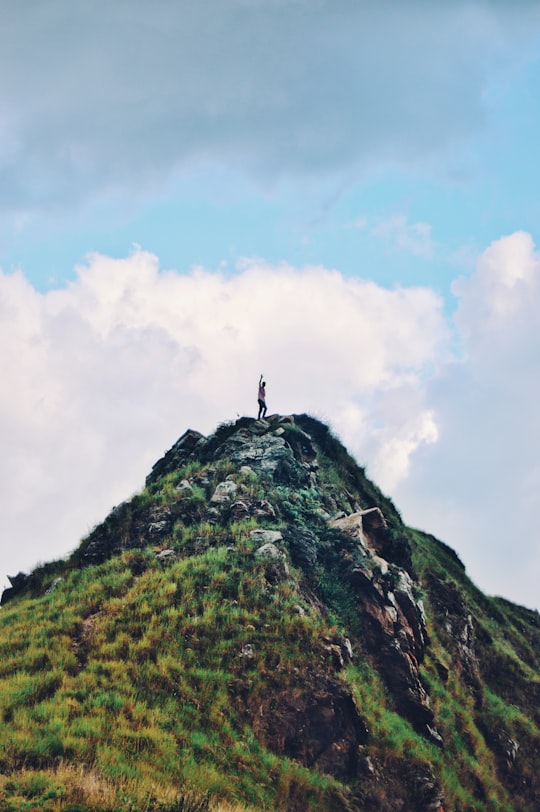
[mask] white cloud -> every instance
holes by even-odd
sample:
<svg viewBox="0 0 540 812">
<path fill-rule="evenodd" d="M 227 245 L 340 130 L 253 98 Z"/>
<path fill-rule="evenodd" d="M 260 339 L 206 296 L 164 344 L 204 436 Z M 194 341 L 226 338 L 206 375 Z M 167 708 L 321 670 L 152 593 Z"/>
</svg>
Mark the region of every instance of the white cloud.
<svg viewBox="0 0 540 812">
<path fill-rule="evenodd" d="M 494 357 L 493 342 L 501 349 L 523 351 L 530 337 L 530 330 L 534 328 L 540 295 L 540 261 L 531 236 L 524 232 L 518 232 L 494 242 L 481 256 L 475 274 L 467 279 L 461 279 L 454 283 L 453 289 L 460 302 L 457 319 L 461 332 L 467 336 L 469 351 L 474 354 L 481 352 L 486 361 Z"/>
<path fill-rule="evenodd" d="M 0 503 L 4 524 L 0 569 L 4 575 L 66 553 L 111 507 L 141 487 L 152 464 L 188 426 L 208 433 L 220 422 L 255 410 L 258 373 L 267 377 L 269 410 L 284 413 L 307 411 L 329 422 L 378 484 L 391 495 L 407 521 L 437 535 L 458 551 L 480 588 L 532 606 L 537 605 L 538 559 L 537 496 L 540 483 L 540 425 L 536 417 L 540 398 L 540 334 L 537 318 L 540 302 L 540 259 L 528 234 L 517 233 L 492 244 L 480 257 L 473 275 L 457 284 L 456 328 L 464 349 L 459 358 L 449 355 L 453 340 L 439 297 L 424 287 L 391 290 L 320 267 L 273 266 L 248 260 L 234 273 L 159 271 L 157 258 L 138 249 L 125 260 L 92 255 L 67 288 L 40 295 L 20 274 L 0 276 L 0 347 L 3 375 L 0 403 L 3 461 L 0 477 Z"/>
<path fill-rule="evenodd" d="M 538 607 L 538 578 L 540 574 L 537 510 L 540 475 L 540 425 L 537 418 L 540 399 L 540 257 L 529 234 L 518 232 L 494 242 L 480 257 L 474 274 L 454 285 L 459 304 L 455 319 L 463 345 L 463 358 L 442 368 L 441 374 L 430 382 L 425 396 L 436 415 L 439 434 L 437 445 L 423 447 L 415 457 L 409 476 L 395 489 L 395 497 L 409 519 L 443 539 L 459 552 L 481 588 Z"/>
<path fill-rule="evenodd" d="M 405 215 L 396 215 L 388 219 L 377 222 L 370 230 L 373 235 L 385 241 L 397 249 L 416 256 L 432 257 L 434 249 L 431 236 L 431 225 L 424 222 L 408 223 Z"/>
<path fill-rule="evenodd" d="M 376 445 L 374 449 L 373 460 L 370 466 L 370 474 L 387 492 L 391 492 L 406 478 L 409 473 L 414 452 L 423 445 L 436 443 L 439 435 L 435 416 L 433 410 L 423 410 L 416 414 L 410 414 L 405 422 L 398 426 L 391 424 L 383 430 L 375 434 Z"/>
<path fill-rule="evenodd" d="M 319 266 L 301 269 L 246 261 L 237 274 L 227 275 L 196 269 L 188 274 L 160 271 L 155 257 L 139 250 L 124 260 L 92 255 L 67 288 L 39 295 L 20 274 L 0 276 L 0 313 L 3 384 L 0 400 L 3 464 L 0 476 L 0 497 L 4 527 L 1 569 L 6 574 L 67 552 L 112 506 L 140 488 L 152 464 L 188 426 L 207 432 L 238 414 L 255 413 L 258 372 L 267 376 L 269 410 L 285 413 L 307 411 L 328 419 L 359 450 L 378 441 L 372 430 L 373 414 L 383 415 L 378 402 L 383 392 L 388 399 L 397 388 L 414 385 L 440 354 L 447 335 L 439 298 L 426 289 L 384 290 L 373 283 L 348 278 Z M 403 472 L 409 455 L 429 437 L 410 424 L 412 413 L 402 405 L 395 420 L 390 408 L 384 418 L 384 444 L 401 446 Z"/>
</svg>

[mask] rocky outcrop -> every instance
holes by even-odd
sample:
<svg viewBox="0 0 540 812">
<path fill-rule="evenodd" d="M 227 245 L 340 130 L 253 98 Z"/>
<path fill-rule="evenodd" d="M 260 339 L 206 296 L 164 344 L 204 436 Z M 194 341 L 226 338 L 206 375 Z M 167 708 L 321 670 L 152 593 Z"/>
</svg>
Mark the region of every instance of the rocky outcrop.
<svg viewBox="0 0 540 812">
<path fill-rule="evenodd" d="M 238 466 L 247 466 L 256 473 L 267 477 L 275 482 L 281 483 L 293 487 L 308 487 L 313 481 L 313 461 L 309 462 L 306 458 L 296 455 L 294 449 L 284 436 L 285 430 L 275 418 L 267 427 L 267 433 L 260 435 L 257 429 L 249 428 L 240 429 L 224 442 L 214 453 L 215 458 L 225 457 Z M 309 442 L 306 434 L 305 442 Z"/>
<path fill-rule="evenodd" d="M 18 595 L 22 594 L 30 585 L 32 580 L 30 576 L 20 571 L 16 576 L 7 576 L 11 586 L 3 590 L 3 592 L 0 601 L 0 605 L 4 605 Z"/>
<path fill-rule="evenodd" d="M 318 538 L 313 532 L 306 528 L 300 527 L 290 526 L 283 532 L 284 540 L 286 541 L 290 551 L 292 561 L 294 565 L 308 571 L 315 565 L 317 558 Z"/>
<path fill-rule="evenodd" d="M 446 632 L 448 645 L 453 652 L 453 667 L 458 670 L 462 679 L 472 692 L 478 704 L 482 702 L 482 691 L 478 659 L 475 650 L 475 640 L 474 627 L 472 615 L 457 587 L 453 584 L 431 575 L 427 582 L 429 587 L 432 605 L 439 617 L 441 625 Z"/>
<path fill-rule="evenodd" d="M 428 640 L 422 602 L 414 596 L 414 582 L 408 572 L 383 558 L 379 553 L 381 532 L 387 528 L 381 509 L 375 508 L 339 517 L 328 522 L 331 528 L 355 541 L 356 549 L 346 555 L 344 563 L 344 574 L 355 588 L 358 604 L 365 626 L 365 639 L 368 649 L 377 661 L 382 676 L 394 696 L 398 709 L 423 733 L 438 744 L 442 745 L 442 739 L 436 728 L 434 716 L 426 689 L 422 683 L 419 670 Z"/>
<path fill-rule="evenodd" d="M 307 767 L 314 767 L 344 782 L 352 780 L 357 774 L 359 746 L 367 741 L 368 729 L 360 714 L 352 695 L 340 682 L 322 675 L 312 677 L 311 684 L 278 689 L 255 704 L 248 696 L 247 703 L 253 727 L 258 737 L 273 752 L 293 758 Z"/>
<path fill-rule="evenodd" d="M 433 771 L 428 765 L 411 764 L 406 758 L 386 758 L 383 763 L 376 757 L 365 754 L 368 748 L 360 747 L 358 772 L 362 780 L 362 812 L 444 812 L 445 797 L 440 783 Z"/>
<path fill-rule="evenodd" d="M 126 502 L 113 509 L 108 518 L 91 533 L 77 552 L 82 565 L 93 565 L 101 563 L 120 551 L 140 548 L 150 543 L 158 544 L 169 536 L 176 520 L 182 513 L 181 506 L 162 505 L 142 507 Z"/>
<path fill-rule="evenodd" d="M 200 433 L 189 428 L 162 458 L 156 462 L 146 480 L 147 485 L 158 480 L 159 478 L 180 468 L 194 456 L 197 449 L 201 449 L 207 439 Z"/>
</svg>

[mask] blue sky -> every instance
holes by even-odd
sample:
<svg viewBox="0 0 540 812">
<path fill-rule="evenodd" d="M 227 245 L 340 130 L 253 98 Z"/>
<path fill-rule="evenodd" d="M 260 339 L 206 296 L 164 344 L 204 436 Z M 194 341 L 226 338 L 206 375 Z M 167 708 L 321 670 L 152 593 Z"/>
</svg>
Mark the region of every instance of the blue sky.
<svg viewBox="0 0 540 812">
<path fill-rule="evenodd" d="M 104 188 L 86 198 L 82 188 L 74 209 L 55 200 L 52 210 L 46 205 L 12 214 L 7 206 L 2 231 L 2 267 L 6 270 L 22 267 L 35 286 L 43 290 L 71 276 L 73 267 L 93 250 L 124 257 L 135 243 L 159 255 L 162 265 L 188 271 L 195 263 L 217 268 L 223 261 L 234 265 L 239 256 L 261 256 L 271 261 L 289 260 L 298 264 L 319 263 L 339 268 L 343 273 L 375 276 L 381 284 L 431 284 L 447 296 L 450 282 L 462 262 L 469 266 L 478 252 L 496 236 L 522 229 L 534 233 L 540 212 L 537 192 L 540 172 L 534 158 L 540 134 L 540 111 L 535 99 L 540 82 L 540 57 L 535 40 L 526 46 L 504 74 L 496 69 L 482 90 L 478 123 L 466 136 L 410 163 L 379 159 L 368 165 L 346 167 L 333 174 L 263 178 L 228 168 L 224 163 L 175 169 L 154 187 L 143 191 Z M 431 250 L 413 244 L 405 245 L 379 226 L 397 217 L 404 219 L 404 228 L 413 232 L 417 223 L 428 224 Z"/>
<path fill-rule="evenodd" d="M 249 410 L 261 366 L 269 377 L 270 409 L 313 412 L 330 422 L 410 522 L 434 533 L 456 549 L 483 590 L 536 606 L 540 562 L 535 528 L 540 447 L 536 413 L 539 348 L 540 261 L 534 244 L 539 240 L 540 3 L 311 0 L 167 0 L 82 3 L 25 0 L 4 8 L 0 44 L 0 311 L 4 377 L 0 422 L 3 439 L 3 508 L 8 530 L 0 549 L 1 576 L 69 552 L 90 527 L 141 485 L 150 465 L 189 425 L 204 431 Z"/>
<path fill-rule="evenodd" d="M 234 132 L 199 155 L 195 144 L 179 145 L 178 154 L 169 155 L 169 165 L 142 167 L 137 162 L 153 150 L 151 131 L 146 144 L 131 144 L 134 154 L 118 174 L 109 164 L 116 156 L 101 154 L 99 139 L 107 139 L 107 117 L 103 133 L 72 133 L 82 146 L 70 144 L 48 103 L 30 97 L 30 120 L 38 126 L 33 138 L 38 141 L 41 116 L 59 158 L 49 172 L 46 154 L 34 156 L 32 143 L 21 145 L 19 163 L 10 172 L 7 153 L 4 170 L 7 180 L 0 237 L 2 267 L 8 271 L 20 266 L 39 290 L 63 281 L 90 250 L 123 257 L 135 243 L 158 254 L 163 266 L 188 271 L 194 263 L 215 267 L 243 256 L 334 266 L 347 274 L 362 274 L 364 268 L 384 284 L 436 284 L 444 295 L 463 254 L 476 253 L 495 237 L 518 230 L 534 231 L 540 209 L 537 192 L 540 171 L 533 160 L 540 131 L 540 115 L 537 100 L 540 66 L 537 4 L 474 3 L 440 4 L 435 14 L 429 3 L 383 3 L 375 16 L 372 3 L 339 4 L 316 3 L 312 13 L 294 2 L 228 3 L 231 27 L 237 15 L 251 10 L 253 28 L 263 27 L 273 15 L 276 37 L 305 14 L 320 20 L 311 24 L 312 45 L 324 45 L 323 21 L 352 48 L 345 22 L 359 28 L 366 18 L 377 16 L 372 25 L 385 46 L 399 42 L 409 65 L 391 64 L 365 117 L 376 117 L 364 156 L 345 136 L 334 139 L 350 151 L 349 160 L 332 159 L 318 143 L 304 164 L 286 142 L 257 152 L 257 135 L 246 121 L 249 154 L 243 166 L 241 123 L 235 122 L 240 138 L 234 145 Z M 105 24 L 131 24 L 141 37 L 154 17 L 139 3 L 140 17 L 121 2 L 109 22 L 100 4 L 85 14 L 62 12 L 63 4 L 48 4 L 57 11 L 46 17 L 47 2 L 42 10 L 53 33 L 91 18 L 87 49 L 99 57 L 98 37 Z M 283 115 L 283 130 L 294 140 L 294 128 L 315 127 L 334 91 L 331 65 L 309 52 L 309 37 L 304 58 L 318 80 L 328 67 L 328 86 L 317 100 L 317 88 L 293 87 L 290 103 L 314 106 L 303 126 L 301 112 Z M 390 233 L 374 235 L 377 225 L 400 216 L 410 230 L 418 223 L 429 224 L 432 252 L 427 257 L 397 243 Z M 338 107 L 353 107 L 358 78 L 347 75 L 348 85 L 330 112 L 341 116 L 335 127 L 355 126 L 350 141 L 363 131 L 363 108 L 349 115 Z M 76 76 L 98 93 L 73 47 L 75 78 L 72 87 L 61 87 L 63 115 L 77 112 Z M 120 87 L 128 86 L 121 41 L 111 42 L 108 57 Z M 177 3 L 178 12 L 162 2 L 157 18 L 175 17 L 178 30 L 193 15 L 194 3 Z M 443 54 L 459 64 L 439 65 L 432 87 L 422 71 L 429 71 L 434 49 L 442 41 Z M 338 67 L 334 81 L 344 83 L 343 71 L 369 69 L 368 55 Z M 139 111 L 127 110 L 119 131 L 129 139 L 133 116 L 144 116 L 144 88 Z M 461 61 L 454 51 L 461 45 L 450 38 L 476 26 Z M 183 125 L 184 104 L 170 116 L 158 109 L 158 118 L 178 129 Z M 69 157 L 79 149 L 88 153 L 96 169 L 96 178 L 86 176 L 91 170 Z M 406 69 L 425 86 L 415 89 L 390 74 Z M 30 62 L 20 76 L 32 75 L 32 51 L 20 53 L 13 47 L 12 61 Z M 276 68 L 281 54 L 269 52 L 260 81 Z M 21 42 L 28 37 L 26 19 L 14 20 Z M 256 63 L 248 56 L 237 70 L 256 70 Z M 112 118 L 115 92 L 105 102 L 105 115 Z M 400 145 L 400 115 L 409 115 Z M 416 54 L 406 52 L 418 41 L 421 45 L 416 68 Z M 289 44 L 297 46 L 300 35 L 293 27 Z M 329 47 L 331 57 L 339 53 L 339 40 Z M 448 42 L 437 26 L 450 26 Z M 219 32 L 206 32 L 209 47 Z M 35 61 L 37 70 L 48 52 L 40 45 L 43 56 Z M 252 92 L 265 92 L 254 77 Z M 354 229 L 353 224 L 366 219 L 366 229 Z M 55 95 L 54 85 L 46 87 L 48 100 Z M 473 87 L 469 89 L 466 68 L 471 69 Z M 406 25 L 401 39 L 395 26 Z M 15 206 L 8 195 L 13 185 Z M 505 24 L 511 32 L 503 42 Z M 234 70 L 223 84 L 236 78 Z"/>
</svg>

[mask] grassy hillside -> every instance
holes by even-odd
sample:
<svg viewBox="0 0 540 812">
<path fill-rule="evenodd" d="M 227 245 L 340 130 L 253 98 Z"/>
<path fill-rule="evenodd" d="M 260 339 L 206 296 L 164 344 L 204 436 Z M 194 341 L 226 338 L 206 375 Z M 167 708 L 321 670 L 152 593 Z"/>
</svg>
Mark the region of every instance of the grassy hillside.
<svg viewBox="0 0 540 812">
<path fill-rule="evenodd" d="M 69 560 L 45 565 L 21 581 L 0 610 L 0 808 L 4 810 L 155 810 L 168 811 L 313 810 L 537 810 L 540 797 L 539 614 L 484 595 L 471 584 L 456 554 L 431 536 L 404 527 L 397 512 L 324 425 L 302 415 L 291 422 L 259 424 L 243 419 L 189 449 L 180 442 L 154 470 L 144 491 L 117 509 L 81 543 Z M 362 546 L 333 522 L 377 506 L 387 519 Z M 403 661 L 418 669 L 420 700 L 402 690 Z M 402 659 L 393 664 L 391 653 L 399 641 Z M 380 646 L 379 634 L 396 636 Z"/>
</svg>

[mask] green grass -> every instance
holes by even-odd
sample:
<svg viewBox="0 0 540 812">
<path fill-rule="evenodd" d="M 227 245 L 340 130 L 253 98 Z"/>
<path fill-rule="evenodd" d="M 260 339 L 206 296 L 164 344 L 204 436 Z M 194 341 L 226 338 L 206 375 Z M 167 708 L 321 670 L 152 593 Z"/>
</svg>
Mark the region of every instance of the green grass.
<svg viewBox="0 0 540 812">
<path fill-rule="evenodd" d="M 266 677 L 280 664 L 308 669 L 318 644 L 319 626 L 287 610 L 299 597 L 289 583 L 270 589 L 264 577 L 264 565 L 255 560 L 244 527 L 232 527 L 238 550 L 214 547 L 164 567 L 154 560 L 137 579 L 126 565 L 132 553 L 112 559 L 99 567 L 66 572 L 62 589 L 42 598 L 22 600 L 0 615 L 0 649 L 3 655 L 0 688 L 0 712 L 5 723 L 0 730 L 3 773 L 15 776 L 25 770 L 40 777 L 42 802 L 55 783 L 52 778 L 67 761 L 79 763 L 108 787 L 130 786 L 133 798 L 154 792 L 150 786 L 187 783 L 201 793 L 208 792 L 233 802 L 241 799 L 270 810 L 294 778 L 316 796 L 329 784 L 296 765 L 245 746 L 246 729 L 231 698 L 231 685 L 248 677 L 254 691 L 263 690 Z M 276 776 L 275 789 L 269 788 L 258 761 L 262 755 L 271 760 Z M 241 658 L 242 645 L 249 642 L 260 654 L 250 663 Z M 53 792 L 67 798 L 71 790 L 66 786 Z M 198 535 L 212 531 L 200 525 Z M 14 799 L 21 788 L 11 790 Z"/>
</svg>

